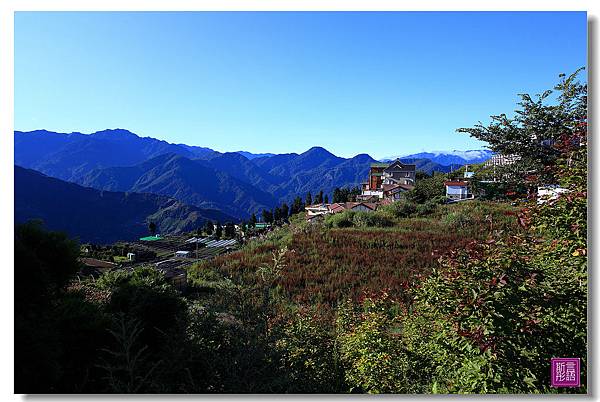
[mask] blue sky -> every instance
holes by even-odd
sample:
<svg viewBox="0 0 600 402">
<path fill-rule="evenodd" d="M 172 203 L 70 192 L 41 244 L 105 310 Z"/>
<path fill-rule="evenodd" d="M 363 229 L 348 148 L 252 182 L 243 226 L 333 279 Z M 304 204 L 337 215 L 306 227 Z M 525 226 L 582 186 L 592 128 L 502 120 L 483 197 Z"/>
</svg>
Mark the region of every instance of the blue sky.
<svg viewBox="0 0 600 402">
<path fill-rule="evenodd" d="M 559 73 L 569 73 L 586 64 L 586 12 L 572 13 L 427 13 L 343 12 L 321 13 L 199 12 L 167 13 L 19 12 L 15 14 L 15 130 L 47 129 L 52 131 L 89 133 L 107 128 L 126 128 L 142 136 L 151 136 L 171 142 L 210 147 L 219 151 L 302 152 L 316 144 L 346 158 L 363 152 L 377 157 L 435 150 L 478 149 L 486 145 L 454 130 L 459 127 L 470 127 L 494 114 L 513 111 L 520 92 L 538 93 L 555 85 Z"/>
</svg>

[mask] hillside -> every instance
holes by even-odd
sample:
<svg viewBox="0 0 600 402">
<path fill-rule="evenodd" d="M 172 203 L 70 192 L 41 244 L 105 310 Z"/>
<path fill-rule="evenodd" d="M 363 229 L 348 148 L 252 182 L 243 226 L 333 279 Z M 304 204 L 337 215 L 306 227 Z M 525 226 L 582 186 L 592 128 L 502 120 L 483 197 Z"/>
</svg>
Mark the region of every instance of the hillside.
<svg viewBox="0 0 600 402">
<path fill-rule="evenodd" d="M 179 144 L 172 144 L 149 137 L 143 138 L 126 130 L 119 129 L 102 131 L 87 135 L 79 133 L 63 134 L 40 130 L 32 132 L 15 132 L 15 164 L 39 171 L 47 175 L 101 190 L 136 192 L 148 192 L 173 197 L 184 203 L 203 208 L 219 209 L 227 214 L 246 219 L 253 213 L 272 208 L 282 202 L 290 203 L 297 195 L 303 197 L 309 192 L 315 194 L 322 190 L 331 196 L 335 187 L 356 187 L 367 178 L 370 164 L 377 161 L 367 154 L 360 154 L 350 158 L 339 157 L 321 147 L 313 147 L 303 153 L 277 154 L 253 154 L 243 151 L 220 153 L 209 148 Z M 413 159 L 404 160 L 416 164 L 417 169 L 428 173 L 450 171 L 450 166 L 445 166 L 428 159 Z"/>
<path fill-rule="evenodd" d="M 235 219 L 217 210 L 202 209 L 184 204 L 172 198 L 160 195 L 101 191 L 84 187 L 46 176 L 36 171 L 15 166 L 15 222 L 20 223 L 32 219 L 42 219 L 49 229 L 63 231 L 86 242 L 103 243 L 110 243 L 120 240 L 134 240 L 141 236 L 148 234 L 148 222 L 155 222 L 160 233 L 176 233 L 193 230 L 209 219 L 223 222 Z"/>
<path fill-rule="evenodd" d="M 102 190 L 128 191 L 142 193 L 151 193 L 171 196 L 185 203 L 202 208 L 217 209 L 236 217 L 248 218 L 251 213 L 257 213 L 264 208 L 271 208 L 276 202 L 273 196 L 260 188 L 262 177 L 261 172 L 256 172 L 256 167 L 243 157 L 235 154 L 231 163 L 223 163 L 223 169 L 214 169 L 209 161 L 193 160 L 174 154 L 165 154 L 131 167 L 115 167 L 95 170 L 76 181 L 80 184 Z M 228 158 L 229 153 L 216 158 L 214 164 L 218 166 L 222 158 Z M 251 183 L 250 178 L 254 179 L 257 186 Z M 232 171 L 236 178 L 226 172 Z M 248 169 L 243 171 L 242 163 Z"/>
<path fill-rule="evenodd" d="M 277 284 L 286 303 L 301 305 L 319 305 L 325 314 L 332 308 L 349 298 L 357 300 L 367 292 L 378 292 L 384 289 L 393 297 L 403 298 L 407 284 L 413 281 L 420 275 L 428 274 L 440 256 L 461 249 L 474 240 L 483 240 L 496 231 L 518 231 L 512 207 L 507 204 L 474 201 L 467 203 L 432 205 L 429 210 L 409 209 L 401 202 L 382 208 L 375 212 L 360 213 L 348 212 L 329 216 L 322 225 L 305 223 L 302 216 L 296 216 L 292 223 L 270 234 L 264 239 L 254 240 L 241 250 L 215 259 L 190 269 L 190 275 L 201 285 L 208 271 L 213 271 L 215 275 L 234 279 L 245 285 L 250 285 L 258 280 L 256 276 L 260 268 L 271 263 L 274 252 L 287 247 L 285 268 L 281 272 Z M 455 230 L 458 221 L 462 227 L 460 231 Z M 491 218 L 493 222 L 491 226 L 485 223 Z"/>
</svg>

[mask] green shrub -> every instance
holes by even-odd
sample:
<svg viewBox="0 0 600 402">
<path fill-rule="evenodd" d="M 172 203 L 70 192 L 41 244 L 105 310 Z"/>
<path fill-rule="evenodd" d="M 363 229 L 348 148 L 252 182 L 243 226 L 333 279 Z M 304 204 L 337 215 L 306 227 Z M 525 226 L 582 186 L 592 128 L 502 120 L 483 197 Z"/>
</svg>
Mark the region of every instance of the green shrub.
<svg viewBox="0 0 600 402">
<path fill-rule="evenodd" d="M 345 392 L 347 387 L 344 383 L 344 372 L 340 363 L 333 326 L 331 322 L 327 321 L 312 309 L 311 310 L 301 309 L 290 314 L 290 318 L 282 322 L 276 331 L 282 331 L 277 335 L 276 347 L 281 355 L 281 361 L 286 373 L 288 384 L 286 388 L 286 392 L 297 393 L 336 393 Z"/>
<path fill-rule="evenodd" d="M 394 221 L 387 216 L 383 213 L 379 212 L 371 212 L 362 211 L 354 213 L 353 220 L 354 226 L 366 228 L 367 227 L 389 227 L 394 225 Z"/>
<path fill-rule="evenodd" d="M 439 203 L 435 200 L 432 200 L 428 201 L 423 204 L 418 204 L 416 208 L 416 214 L 419 216 L 424 216 L 429 215 L 434 212 L 437 208 L 437 206 Z"/>
<path fill-rule="evenodd" d="M 384 393 L 413 393 L 424 392 L 427 380 L 421 376 L 426 372 L 421 369 L 428 366 L 427 361 L 420 356 L 413 355 L 405 346 L 401 337 L 402 330 L 400 317 L 397 313 L 396 302 L 392 300 L 385 294 L 374 298 L 369 297 L 364 299 L 360 305 L 354 306 L 349 302 L 340 307 L 337 320 L 337 343 L 340 350 L 340 358 L 345 370 L 345 378 L 351 392 Z"/>
<path fill-rule="evenodd" d="M 446 225 L 453 228 L 465 228 L 471 224 L 473 220 L 471 216 L 468 212 L 464 211 L 455 211 L 449 213 L 442 218 L 442 222 Z"/>
<path fill-rule="evenodd" d="M 354 219 L 355 211 L 344 211 L 336 214 L 327 215 L 325 219 L 325 226 L 328 228 L 346 228 L 354 226 Z"/>
<path fill-rule="evenodd" d="M 416 212 L 417 210 L 416 204 L 414 202 L 406 200 L 401 200 L 385 206 L 381 207 L 378 212 L 386 213 L 395 218 L 405 218 L 410 216 Z"/>
</svg>

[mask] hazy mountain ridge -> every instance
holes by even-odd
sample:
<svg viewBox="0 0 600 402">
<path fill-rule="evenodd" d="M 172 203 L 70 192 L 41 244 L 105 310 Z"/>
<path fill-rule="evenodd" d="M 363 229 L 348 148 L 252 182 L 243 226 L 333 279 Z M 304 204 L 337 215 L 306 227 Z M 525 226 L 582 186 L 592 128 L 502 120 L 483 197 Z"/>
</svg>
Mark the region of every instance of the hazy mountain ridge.
<svg viewBox="0 0 600 402">
<path fill-rule="evenodd" d="M 394 156 L 381 159 L 384 161 L 393 160 L 397 158 L 404 159 L 428 159 L 438 164 L 447 166 L 452 165 L 476 164 L 485 162 L 493 156 L 493 152 L 489 150 L 474 150 L 460 151 L 455 150 L 451 151 L 440 151 L 424 152 L 401 156 Z"/>
</svg>

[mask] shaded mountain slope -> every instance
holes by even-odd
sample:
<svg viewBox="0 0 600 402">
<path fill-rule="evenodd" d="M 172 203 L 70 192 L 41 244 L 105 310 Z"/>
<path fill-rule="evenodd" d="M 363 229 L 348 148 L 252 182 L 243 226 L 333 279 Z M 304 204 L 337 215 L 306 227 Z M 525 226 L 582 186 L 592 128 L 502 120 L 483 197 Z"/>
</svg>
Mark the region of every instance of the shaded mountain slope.
<svg viewBox="0 0 600 402">
<path fill-rule="evenodd" d="M 271 208 L 276 202 L 273 195 L 249 183 L 245 180 L 234 177 L 223 171 L 213 168 L 208 161 L 188 159 L 179 155 L 170 154 L 157 157 L 132 167 L 118 167 L 96 170 L 77 181 L 81 184 L 103 190 L 114 190 L 167 195 L 175 198 L 185 203 L 203 208 L 211 208 L 218 209 L 230 215 L 243 218 L 248 218 L 252 212 L 256 213 L 265 208 Z M 243 156 L 235 155 L 247 161 Z"/>
<path fill-rule="evenodd" d="M 42 219 L 50 230 L 66 231 L 70 236 L 79 237 L 82 241 L 100 243 L 110 243 L 120 240 L 133 240 L 148 233 L 148 225 L 150 221 L 155 222 L 160 233 L 176 233 L 193 230 L 204 224 L 207 219 L 225 222 L 235 219 L 217 210 L 202 209 L 184 204 L 172 198 L 160 195 L 103 191 L 84 187 L 47 176 L 37 171 L 15 166 L 15 221 L 19 223 L 32 219 Z"/>
</svg>

